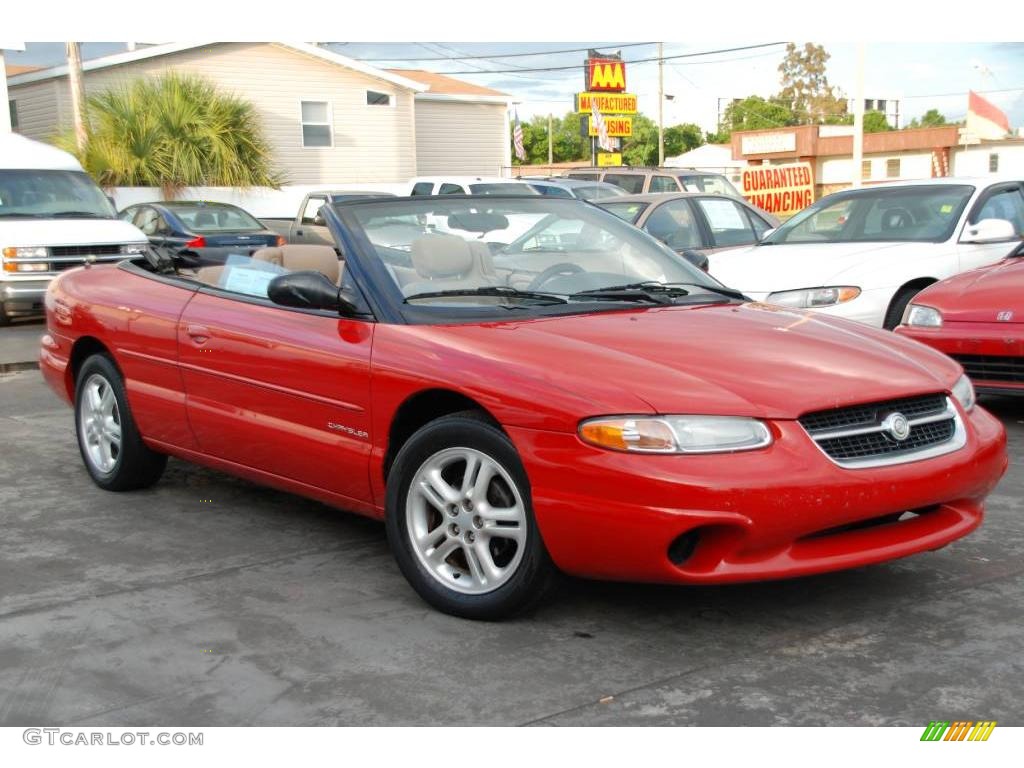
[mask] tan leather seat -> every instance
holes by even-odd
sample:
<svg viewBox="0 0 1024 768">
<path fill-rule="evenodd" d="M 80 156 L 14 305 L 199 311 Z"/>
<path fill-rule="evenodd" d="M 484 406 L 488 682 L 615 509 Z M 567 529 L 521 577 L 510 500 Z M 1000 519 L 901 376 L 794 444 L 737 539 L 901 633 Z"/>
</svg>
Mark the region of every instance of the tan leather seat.
<svg viewBox="0 0 1024 768">
<path fill-rule="evenodd" d="M 423 279 L 403 285 L 403 293 L 407 296 L 423 292 L 456 288 L 471 288 L 492 284 L 496 281 L 483 271 L 483 260 L 468 241 L 459 236 L 439 233 L 431 233 L 417 238 L 411 242 L 410 255 L 416 274 Z"/>
<path fill-rule="evenodd" d="M 253 260 L 271 263 L 290 271 L 312 270 L 321 272 L 337 285 L 341 283 L 344 265 L 333 248 L 323 245 L 294 244 L 285 246 L 261 248 L 252 254 Z"/>
<path fill-rule="evenodd" d="M 195 270 L 194 279 L 198 282 L 215 287 L 219 286 L 222 275 L 224 270 L 224 266 L 220 265 L 201 267 Z"/>
</svg>

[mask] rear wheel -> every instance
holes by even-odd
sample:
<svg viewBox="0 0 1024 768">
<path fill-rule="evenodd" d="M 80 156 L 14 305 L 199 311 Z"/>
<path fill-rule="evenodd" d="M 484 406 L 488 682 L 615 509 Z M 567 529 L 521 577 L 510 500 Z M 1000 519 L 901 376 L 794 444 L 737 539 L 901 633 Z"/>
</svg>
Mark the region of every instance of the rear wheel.
<svg viewBox="0 0 1024 768">
<path fill-rule="evenodd" d="M 440 418 L 417 431 L 401 449 L 388 477 L 387 532 L 392 551 L 403 574 L 422 598 L 441 611 L 466 618 L 499 619 L 524 611 L 543 597 L 555 573 L 533 517 L 529 484 L 515 448 L 503 432 L 473 415 L 461 414 Z"/>
<path fill-rule="evenodd" d="M 8 326 L 11 322 L 11 318 L 8 314 L 3 303 L 0 303 L 0 327 Z"/>
<path fill-rule="evenodd" d="M 76 430 L 80 451 L 87 470 L 95 483 L 104 490 L 123 491 L 148 487 L 160 479 L 168 457 L 153 451 L 144 444 L 135 425 L 127 400 L 122 376 L 110 359 L 105 355 L 97 354 L 86 359 L 78 373 L 75 403 Z"/>
</svg>

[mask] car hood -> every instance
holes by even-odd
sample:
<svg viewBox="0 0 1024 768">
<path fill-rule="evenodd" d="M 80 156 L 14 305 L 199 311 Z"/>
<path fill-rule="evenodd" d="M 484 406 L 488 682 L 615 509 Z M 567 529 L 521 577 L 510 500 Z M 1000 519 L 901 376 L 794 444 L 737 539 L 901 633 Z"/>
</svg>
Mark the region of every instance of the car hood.
<svg viewBox="0 0 1024 768">
<path fill-rule="evenodd" d="M 146 243 L 146 237 L 140 230 L 130 223 L 116 219 L 0 219 L 0 247 L 25 246 L 101 245 L 135 243 Z"/>
<path fill-rule="evenodd" d="M 949 389 L 961 373 L 959 366 L 943 355 L 915 342 L 852 322 L 804 311 L 752 303 L 743 305 L 713 305 L 606 312 L 483 325 L 434 326 L 429 331 L 438 345 L 485 360 L 494 380 L 567 402 L 567 410 L 589 409 L 590 414 L 633 412 L 646 405 L 645 412 L 734 414 L 770 418 L 795 418 L 808 411 Z M 493 377 L 495 364 L 504 368 L 506 373 Z"/>
<path fill-rule="evenodd" d="M 760 245 L 711 254 L 709 268 L 710 274 L 726 285 L 749 294 L 764 294 L 776 291 L 837 284 L 850 269 L 862 266 L 865 261 L 886 261 L 893 258 L 903 258 L 930 248 L 935 244 L 914 242 L 875 242 L 871 243 L 792 244 Z"/>
<path fill-rule="evenodd" d="M 987 267 L 960 274 L 931 286 L 914 298 L 914 303 L 932 306 L 940 310 L 947 321 L 971 322 L 995 322 L 1001 313 L 1012 312 L 1011 321 L 1024 323 L 1024 258 L 1014 257 Z"/>
</svg>

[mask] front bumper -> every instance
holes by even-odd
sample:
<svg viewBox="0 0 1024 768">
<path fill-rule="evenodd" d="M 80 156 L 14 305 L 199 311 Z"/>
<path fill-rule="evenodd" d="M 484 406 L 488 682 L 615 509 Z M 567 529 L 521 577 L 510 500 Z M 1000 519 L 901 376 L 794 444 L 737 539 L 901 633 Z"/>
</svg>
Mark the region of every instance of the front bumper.
<svg viewBox="0 0 1024 768">
<path fill-rule="evenodd" d="M 37 314 L 43 312 L 43 300 L 48 286 L 53 277 L 49 277 L 41 279 L 20 280 L 12 279 L 0 279 L 0 301 L 3 305 L 6 312 L 11 315 L 22 314 Z"/>
<path fill-rule="evenodd" d="M 932 459 L 869 469 L 842 469 L 819 451 L 796 421 L 774 421 L 775 443 L 766 449 L 727 455 L 685 456 L 638 455 L 610 452 L 584 445 L 575 435 L 516 428 L 508 429 L 530 477 L 535 517 L 553 561 L 565 572 L 590 578 L 672 583 L 721 583 L 784 578 L 856 567 L 935 549 L 967 534 L 982 522 L 984 497 L 993 489 L 1007 467 L 1003 425 L 979 407 L 966 417 L 967 443 L 961 450 Z M 695 544 L 684 560 L 668 551 L 687 533 Z M 891 516 L 912 511 L 920 513 L 894 522 Z"/>
<path fill-rule="evenodd" d="M 905 337 L 914 339 L 948 355 L 964 355 L 1003 358 L 1012 357 L 1024 358 L 1024 323 L 974 322 L 947 322 L 940 328 L 911 327 L 902 325 L 896 328 L 895 332 Z M 1024 394 L 1024 382 L 982 378 L 967 371 L 978 392 L 998 394 Z"/>
</svg>

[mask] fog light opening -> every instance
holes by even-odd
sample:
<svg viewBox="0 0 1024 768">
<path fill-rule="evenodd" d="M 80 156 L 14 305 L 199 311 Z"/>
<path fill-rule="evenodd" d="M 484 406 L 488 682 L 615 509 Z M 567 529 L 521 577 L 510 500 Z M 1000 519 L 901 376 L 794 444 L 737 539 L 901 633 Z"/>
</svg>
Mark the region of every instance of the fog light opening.
<svg viewBox="0 0 1024 768">
<path fill-rule="evenodd" d="M 681 566 L 691 557 L 695 550 L 700 538 L 700 534 L 698 529 L 693 529 L 679 536 L 671 542 L 668 548 L 667 553 L 669 560 L 676 566 Z"/>
</svg>

